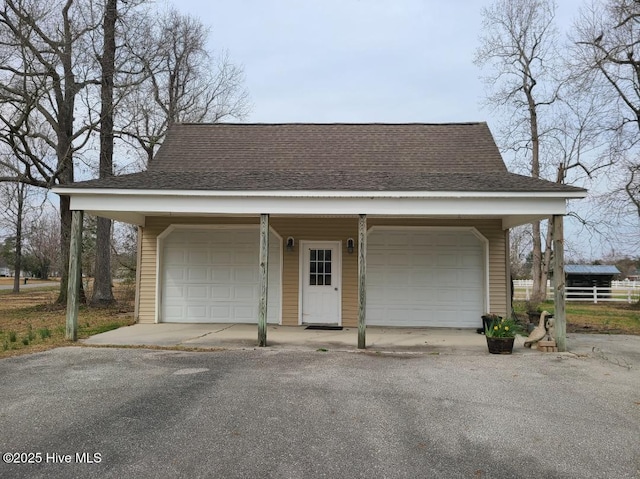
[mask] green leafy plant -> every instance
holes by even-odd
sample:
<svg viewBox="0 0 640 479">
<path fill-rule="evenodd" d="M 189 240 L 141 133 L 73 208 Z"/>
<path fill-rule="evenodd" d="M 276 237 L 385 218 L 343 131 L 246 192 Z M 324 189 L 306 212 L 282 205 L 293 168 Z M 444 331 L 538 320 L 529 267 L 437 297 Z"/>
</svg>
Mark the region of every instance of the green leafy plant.
<svg viewBox="0 0 640 479">
<path fill-rule="evenodd" d="M 40 338 L 44 340 L 45 339 L 51 337 L 51 331 L 47 328 L 46 327 L 38 330 L 38 334 L 40 335 Z"/>
<path fill-rule="evenodd" d="M 29 340 L 29 341 L 33 341 L 36 337 L 36 333 L 34 332 L 31 324 L 29 322 L 27 330 L 27 336 Z"/>
<path fill-rule="evenodd" d="M 17 340 L 17 333 L 14 331 L 10 331 L 9 334 L 9 341 L 12 342 L 16 342 Z"/>
<path fill-rule="evenodd" d="M 521 326 L 513 319 L 503 318 L 493 315 L 491 322 L 488 327 L 485 327 L 485 336 L 489 338 L 509 338 L 514 337 L 522 332 Z"/>
</svg>

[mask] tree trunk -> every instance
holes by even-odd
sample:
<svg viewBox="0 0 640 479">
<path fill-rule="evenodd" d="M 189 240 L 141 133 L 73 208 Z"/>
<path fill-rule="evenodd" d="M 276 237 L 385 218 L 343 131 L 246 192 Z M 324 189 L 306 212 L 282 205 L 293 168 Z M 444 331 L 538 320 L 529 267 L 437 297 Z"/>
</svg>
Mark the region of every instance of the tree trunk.
<svg viewBox="0 0 640 479">
<path fill-rule="evenodd" d="M 61 46 L 59 54 L 63 75 L 55 78 L 53 89 L 58 109 L 56 136 L 57 141 L 56 152 L 59 173 L 58 178 L 58 184 L 68 184 L 74 182 L 73 147 L 73 117 L 75 101 L 76 88 L 72 57 L 73 42 L 68 12 L 71 4 L 66 4 L 62 11 L 63 17 L 63 32 Z M 70 197 L 62 195 L 60 199 L 61 233 L 60 237 L 62 269 L 61 286 L 57 302 L 65 305 L 67 301 L 67 291 L 69 276 L 69 243 L 71 235 L 71 220 Z"/>
<path fill-rule="evenodd" d="M 544 301 L 546 294 L 546 284 L 542 285 L 543 268 L 542 263 L 542 250 L 540 229 L 540 221 L 532 223 L 533 246 L 532 257 L 532 277 L 533 281 L 532 292 L 530 301 L 533 307 Z"/>
<path fill-rule="evenodd" d="M 546 288 L 547 282 L 550 278 L 552 269 L 552 249 L 553 241 L 554 221 L 554 217 L 550 217 L 547 222 L 547 233 L 542 258 L 541 279 L 541 283 L 544 284 L 545 292 L 545 300 L 547 290 Z"/>
<path fill-rule="evenodd" d="M 112 290 L 111 263 L 111 220 L 105 218 L 97 217 L 96 242 L 95 263 L 93 291 L 90 302 L 91 306 L 105 307 L 111 305 L 115 302 Z"/>
<path fill-rule="evenodd" d="M 531 299 L 531 303 L 537 305 L 545 300 L 547 291 L 546 282 L 548 266 L 543 263 L 543 257 L 541 233 L 540 220 L 532 223 L 533 246 L 532 257 L 532 272 L 533 282 Z M 533 89 L 535 85 L 534 81 L 529 82 L 530 76 L 526 75 L 523 80 L 523 88 L 527 97 L 529 116 L 530 135 L 532 148 L 531 175 L 534 178 L 540 178 L 540 141 L 537 120 L 537 105 L 533 96 Z"/>
<path fill-rule="evenodd" d="M 61 268 L 62 270 L 60 292 L 57 301 L 58 304 L 67 304 L 67 295 L 69 268 L 69 244 L 71 236 L 72 213 L 70 207 L 70 197 L 63 194 L 60 198 L 60 220 Z M 72 183 L 74 179 L 73 166 L 71 150 L 71 134 L 65 134 L 66 129 L 61 129 L 58 135 L 58 155 L 60 167 L 59 184 L 66 184 Z M 84 302 L 86 298 L 82 283 L 80 281 L 80 301 Z M 74 111 L 72 107 L 70 111 Z M 72 123 L 71 115 L 70 119 Z"/>
<path fill-rule="evenodd" d="M 17 201 L 16 235 L 15 251 L 14 274 L 13 290 L 12 292 L 16 294 L 20 292 L 20 275 L 22 267 L 22 233 L 23 225 L 24 199 L 25 185 L 22 183 L 16 183 Z"/>
<path fill-rule="evenodd" d="M 60 239 L 61 261 L 61 278 L 60 291 L 57 300 L 57 304 L 67 304 L 68 275 L 69 269 L 69 246 L 71 227 L 71 211 L 69 206 L 70 202 L 69 197 L 64 195 L 60 197 Z"/>
<path fill-rule="evenodd" d="M 59 172 L 58 179 L 58 184 L 71 184 L 74 180 L 73 149 L 75 100 L 79 90 L 73 68 L 74 35 L 69 14 L 69 10 L 73 2 L 67 2 L 62 11 L 63 23 L 62 40 L 60 44 L 59 57 L 63 75 L 54 77 L 53 90 L 57 108 L 58 106 L 56 129 L 56 152 Z M 57 302 L 61 304 L 67 304 L 67 291 L 69 276 L 69 243 L 71 236 L 72 213 L 70 207 L 70 198 L 62 195 L 60 201 L 62 270 L 61 287 Z M 86 299 L 84 289 L 80 280 L 80 302 Z"/>
<path fill-rule="evenodd" d="M 101 91 L 100 154 L 99 177 L 102 179 L 113 175 L 113 145 L 114 141 L 113 122 L 113 97 L 116 43 L 115 38 L 115 31 L 117 16 L 117 0 L 108 0 L 106 4 L 103 24 L 104 38 L 103 54 L 100 61 L 102 70 Z M 112 289 L 111 256 L 111 237 L 112 223 L 110 219 L 98 217 L 97 221 L 96 242 L 95 271 L 93 292 L 90 304 L 94 306 L 109 306 L 115 302 Z"/>
</svg>

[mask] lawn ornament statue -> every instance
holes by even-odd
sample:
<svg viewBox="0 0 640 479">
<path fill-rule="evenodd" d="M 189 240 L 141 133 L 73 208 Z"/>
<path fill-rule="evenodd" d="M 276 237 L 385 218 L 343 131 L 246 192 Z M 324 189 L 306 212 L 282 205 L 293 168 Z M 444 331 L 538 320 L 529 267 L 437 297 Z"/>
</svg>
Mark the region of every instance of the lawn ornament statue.
<svg viewBox="0 0 640 479">
<path fill-rule="evenodd" d="M 547 334 L 546 319 L 550 314 L 549 312 L 543 311 L 540 316 L 539 322 L 537 326 L 532 330 L 524 344 L 525 347 L 531 348 L 533 344 L 534 344 L 544 339 Z"/>
<path fill-rule="evenodd" d="M 547 325 L 546 327 L 547 331 L 547 335 L 545 339 L 547 341 L 555 340 L 555 317 L 551 317 L 547 319 Z"/>
</svg>

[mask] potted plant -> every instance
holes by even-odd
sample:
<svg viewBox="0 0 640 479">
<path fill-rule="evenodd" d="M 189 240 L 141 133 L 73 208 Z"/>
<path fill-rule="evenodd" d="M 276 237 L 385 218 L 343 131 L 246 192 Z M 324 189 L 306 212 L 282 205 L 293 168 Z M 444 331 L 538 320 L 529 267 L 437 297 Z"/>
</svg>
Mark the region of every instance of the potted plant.
<svg viewBox="0 0 640 479">
<path fill-rule="evenodd" d="M 486 329 L 489 327 L 494 320 L 498 320 L 498 321 L 502 319 L 502 317 L 496 314 L 492 313 L 488 313 L 481 316 L 482 322 L 483 322 L 483 326 L 482 330 L 477 332 L 484 334 Z"/>
<path fill-rule="evenodd" d="M 518 323 L 513 319 L 509 319 L 494 317 L 489 325 L 490 326 L 485 326 L 485 334 L 489 353 L 494 354 L 510 354 L 512 353 L 515 336 L 519 333 L 521 329 Z"/>
<path fill-rule="evenodd" d="M 532 301 L 526 301 L 526 312 L 530 323 L 537 325 L 539 320 L 542 309 L 540 304 L 531 302 Z"/>
</svg>

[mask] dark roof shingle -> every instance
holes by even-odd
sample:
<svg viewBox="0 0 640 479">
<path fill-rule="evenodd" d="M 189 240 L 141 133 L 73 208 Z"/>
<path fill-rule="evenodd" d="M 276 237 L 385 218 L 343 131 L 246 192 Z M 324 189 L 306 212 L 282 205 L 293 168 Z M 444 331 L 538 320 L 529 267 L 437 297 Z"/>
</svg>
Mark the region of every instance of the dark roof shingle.
<svg viewBox="0 0 640 479">
<path fill-rule="evenodd" d="M 177 171 L 192 170 L 205 171 L 274 170 L 318 172 L 328 169 L 355 170 L 362 172 L 393 171 L 436 173 L 458 173 L 474 171 L 507 171 L 486 123 L 461 123 L 457 124 L 184 124 L 174 125 L 168 133 L 165 142 L 149 166 L 149 170 Z"/>
<path fill-rule="evenodd" d="M 581 189 L 514 174 L 508 172 L 486 123 L 423 124 L 178 124 L 171 127 L 163 144 L 145 172 L 75 183 L 67 186 L 78 188 L 189 190 L 315 190 L 394 191 L 575 192 Z"/>
<path fill-rule="evenodd" d="M 228 172 L 204 172 L 151 170 L 145 172 L 77 183 L 72 186 L 87 188 L 181 190 L 206 190 L 229 191 L 254 190 L 272 191 L 279 190 L 302 191 L 334 191 L 338 190 L 369 191 L 440 191 L 471 192 L 556 192 L 579 191 L 575 188 L 506 172 L 496 172 L 491 174 L 475 173 L 439 173 L 433 174 L 419 173 L 408 176 L 402 173 L 392 172 L 371 172 L 364 174 L 360 172 L 335 170 L 313 173 L 294 171 L 265 171 L 248 170 Z"/>
</svg>

